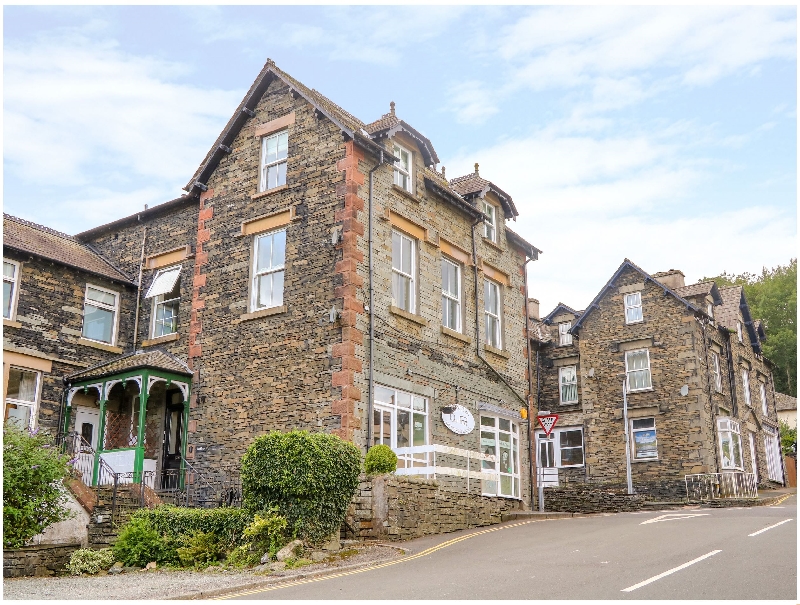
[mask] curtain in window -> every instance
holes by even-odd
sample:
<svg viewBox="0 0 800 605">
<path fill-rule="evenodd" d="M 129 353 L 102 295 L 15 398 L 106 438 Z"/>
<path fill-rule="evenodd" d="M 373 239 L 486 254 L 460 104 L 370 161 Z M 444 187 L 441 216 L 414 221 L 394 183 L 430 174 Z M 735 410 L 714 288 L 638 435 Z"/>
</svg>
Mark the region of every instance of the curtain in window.
<svg viewBox="0 0 800 605">
<path fill-rule="evenodd" d="M 643 350 L 641 351 L 633 351 L 626 354 L 628 372 L 629 390 L 635 390 L 649 388 L 651 387 L 651 383 L 648 356 L 647 351 Z"/>
</svg>

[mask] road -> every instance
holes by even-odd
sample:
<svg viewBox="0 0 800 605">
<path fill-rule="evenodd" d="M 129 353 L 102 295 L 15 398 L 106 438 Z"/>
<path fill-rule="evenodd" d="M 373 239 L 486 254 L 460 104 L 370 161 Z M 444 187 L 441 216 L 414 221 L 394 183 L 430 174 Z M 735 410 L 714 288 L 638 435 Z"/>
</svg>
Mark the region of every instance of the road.
<svg viewBox="0 0 800 605">
<path fill-rule="evenodd" d="M 555 520 L 513 522 L 487 528 L 425 538 L 405 543 L 410 553 L 399 560 L 354 573 L 307 579 L 224 597 L 242 599 L 757 599 L 797 600 L 797 498 L 795 494 L 777 506 L 728 509 L 701 508 L 614 514 Z"/>
</svg>

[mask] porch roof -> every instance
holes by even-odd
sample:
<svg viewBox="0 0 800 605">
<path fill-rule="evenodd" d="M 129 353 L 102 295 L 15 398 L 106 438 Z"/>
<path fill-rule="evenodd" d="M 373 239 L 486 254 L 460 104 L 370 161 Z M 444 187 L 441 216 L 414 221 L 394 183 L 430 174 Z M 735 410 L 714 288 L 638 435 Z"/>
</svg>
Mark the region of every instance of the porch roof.
<svg viewBox="0 0 800 605">
<path fill-rule="evenodd" d="M 138 369 L 150 369 L 188 377 L 191 377 L 193 373 L 183 361 L 171 354 L 161 349 L 155 349 L 147 351 L 138 351 L 126 354 L 78 372 L 65 376 L 68 382 L 74 384 L 94 380 L 100 378 L 128 372 Z"/>
</svg>

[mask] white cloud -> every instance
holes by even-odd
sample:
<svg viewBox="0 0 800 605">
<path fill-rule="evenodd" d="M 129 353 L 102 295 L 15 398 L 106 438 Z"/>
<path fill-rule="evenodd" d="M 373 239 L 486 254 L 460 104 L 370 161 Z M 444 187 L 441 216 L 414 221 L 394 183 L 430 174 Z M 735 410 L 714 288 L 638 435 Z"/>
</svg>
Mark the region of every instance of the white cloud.
<svg viewBox="0 0 800 605">
<path fill-rule="evenodd" d="M 121 209 L 109 213 L 120 217 L 132 205 L 123 201 L 131 195 L 143 198 L 135 206 L 171 199 L 191 176 L 244 93 L 176 83 L 175 79 L 188 73 L 186 66 L 151 58 L 127 55 L 111 40 L 90 42 L 79 36 L 63 36 L 58 38 L 41 38 L 34 45 L 6 47 L 4 54 L 4 161 L 14 177 L 35 186 L 57 183 L 65 187 L 89 187 L 107 192 L 106 209 L 119 203 Z M 60 219 L 77 228 L 98 222 L 96 216 L 78 205 Z M 60 197 L 52 203 L 66 210 L 68 202 Z"/>
<path fill-rule="evenodd" d="M 461 123 L 474 123 L 479 124 L 484 122 L 492 115 L 499 111 L 494 92 L 488 89 L 478 81 L 471 80 L 459 83 L 451 87 L 449 109 L 455 112 L 457 121 Z"/>
</svg>

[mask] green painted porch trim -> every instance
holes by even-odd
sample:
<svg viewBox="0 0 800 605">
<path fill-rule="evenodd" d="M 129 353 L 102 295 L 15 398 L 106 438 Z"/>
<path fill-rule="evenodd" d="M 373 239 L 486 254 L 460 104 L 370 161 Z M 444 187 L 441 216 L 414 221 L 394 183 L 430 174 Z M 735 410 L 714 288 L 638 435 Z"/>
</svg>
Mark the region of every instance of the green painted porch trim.
<svg viewBox="0 0 800 605">
<path fill-rule="evenodd" d="M 99 471 L 99 461 L 102 448 L 105 426 L 105 409 L 106 401 L 104 397 L 105 393 L 105 384 L 103 384 L 100 402 L 100 421 L 98 429 L 98 444 L 95 450 L 95 456 L 93 469 L 92 484 L 93 488 L 97 486 Z"/>
<path fill-rule="evenodd" d="M 169 381 L 176 380 L 180 382 L 190 383 L 193 377 L 163 370 L 148 368 L 139 368 L 137 369 L 108 375 L 100 379 L 96 378 L 73 383 L 72 387 L 83 387 L 102 382 L 105 383 L 115 380 L 125 380 L 125 379 L 146 374 L 150 376 L 157 376 Z M 146 384 L 143 380 L 142 390 L 146 390 Z"/>
<path fill-rule="evenodd" d="M 184 402 L 183 433 L 181 459 L 180 485 L 180 489 L 184 489 L 185 485 L 186 457 L 186 453 L 188 440 L 188 422 L 191 397 L 191 379 L 187 381 L 188 387 L 187 392 L 187 396 Z"/>
<path fill-rule="evenodd" d="M 143 471 L 144 451 L 144 440 L 146 421 L 146 416 L 147 402 L 149 397 L 148 388 L 148 384 L 150 375 L 149 371 L 145 370 L 142 373 L 142 387 L 139 394 L 140 401 L 139 406 L 139 420 L 137 430 L 137 445 L 135 450 L 133 483 L 141 483 L 143 479 L 142 475 Z"/>
</svg>

